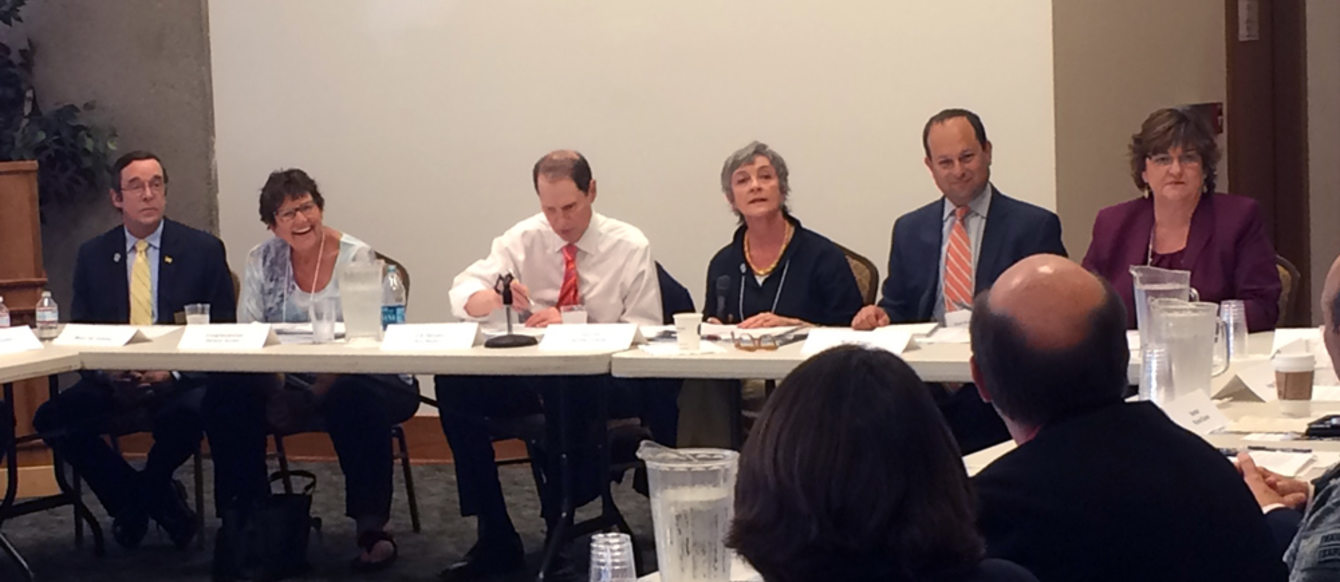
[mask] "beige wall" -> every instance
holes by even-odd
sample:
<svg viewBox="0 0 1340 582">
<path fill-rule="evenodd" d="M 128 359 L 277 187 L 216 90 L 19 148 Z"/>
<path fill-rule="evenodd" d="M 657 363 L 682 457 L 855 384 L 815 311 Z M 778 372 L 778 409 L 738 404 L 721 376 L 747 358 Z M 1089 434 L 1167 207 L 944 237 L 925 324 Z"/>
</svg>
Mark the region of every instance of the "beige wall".
<svg viewBox="0 0 1340 582">
<path fill-rule="evenodd" d="M 1102 208 L 1140 195 L 1130 177 L 1127 154 L 1130 137 L 1149 113 L 1162 107 L 1201 102 L 1223 102 L 1226 97 L 1226 65 L 1223 0 L 1059 0 L 1052 2 L 1055 79 L 1057 208 L 1063 225 L 1064 242 L 1073 258 L 1080 259 L 1088 249 L 1095 215 Z M 1222 192 L 1228 188 L 1226 171 L 1220 166 L 1218 187 Z"/>
<path fill-rule="evenodd" d="M 162 156 L 170 176 L 167 215 L 186 224 L 217 232 L 217 190 L 213 169 L 213 114 L 205 0 L 43 0 L 29 3 L 21 14 L 25 22 L 7 35 L 32 38 L 38 47 L 36 81 L 42 104 L 97 102 L 98 106 L 88 119 L 113 126 L 118 130 L 120 154 L 133 149 L 149 149 Z M 120 222 L 104 194 L 83 203 L 49 210 L 44 227 L 44 258 L 53 292 L 62 306 L 68 308 L 74 259 L 79 243 Z"/>
<path fill-rule="evenodd" d="M 1300 299 L 1313 302 L 1314 323 L 1320 323 L 1320 313 L 1315 307 L 1319 302 L 1326 272 L 1340 251 L 1340 140 L 1340 73 L 1340 3 L 1333 0 L 1309 0 L 1306 4 L 1307 28 L 1308 133 L 1311 252 L 1313 278 L 1309 296 Z"/>
</svg>

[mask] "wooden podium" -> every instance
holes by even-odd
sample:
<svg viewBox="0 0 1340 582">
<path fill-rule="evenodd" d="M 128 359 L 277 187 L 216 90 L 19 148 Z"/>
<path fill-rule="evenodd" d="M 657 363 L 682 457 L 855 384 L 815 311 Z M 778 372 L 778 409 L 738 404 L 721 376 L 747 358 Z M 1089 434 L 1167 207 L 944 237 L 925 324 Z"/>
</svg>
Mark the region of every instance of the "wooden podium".
<svg viewBox="0 0 1340 582">
<path fill-rule="evenodd" d="M 0 293 L 9 311 L 12 325 L 27 325 L 33 323 L 36 305 L 47 282 L 43 266 L 37 178 L 37 163 L 33 161 L 0 162 Z M 18 435 L 32 432 L 31 422 L 36 408 L 47 399 L 47 379 L 38 379 L 15 383 L 16 396 L 14 406 Z"/>
</svg>

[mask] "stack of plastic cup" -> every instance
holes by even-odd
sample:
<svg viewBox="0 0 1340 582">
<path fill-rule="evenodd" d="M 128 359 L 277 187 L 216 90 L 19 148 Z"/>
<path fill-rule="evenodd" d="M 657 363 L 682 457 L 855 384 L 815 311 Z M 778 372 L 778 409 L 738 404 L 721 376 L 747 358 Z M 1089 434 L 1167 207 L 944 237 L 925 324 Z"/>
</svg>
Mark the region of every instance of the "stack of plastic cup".
<svg viewBox="0 0 1340 582">
<path fill-rule="evenodd" d="M 637 578 L 631 538 L 627 533 L 599 533 L 591 538 L 590 553 L 589 582 L 635 582 Z"/>
<path fill-rule="evenodd" d="M 1141 351 L 1142 361 L 1138 396 L 1140 400 L 1151 401 L 1158 405 L 1163 405 L 1171 401 L 1175 393 L 1173 387 L 1171 363 L 1167 348 L 1156 345 L 1142 347 Z"/>
<path fill-rule="evenodd" d="M 1248 355 L 1249 351 L 1249 336 L 1245 312 L 1245 303 L 1241 300 L 1224 300 L 1220 306 L 1220 317 L 1225 323 L 1228 335 L 1228 349 L 1231 360 L 1237 360 Z"/>
</svg>

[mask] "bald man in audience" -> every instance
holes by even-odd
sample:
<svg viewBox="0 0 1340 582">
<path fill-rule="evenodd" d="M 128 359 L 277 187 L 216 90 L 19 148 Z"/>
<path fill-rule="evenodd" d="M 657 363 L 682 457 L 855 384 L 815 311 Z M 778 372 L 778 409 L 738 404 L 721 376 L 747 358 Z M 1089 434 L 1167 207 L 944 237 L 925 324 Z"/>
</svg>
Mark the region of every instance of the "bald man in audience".
<svg viewBox="0 0 1340 582">
<path fill-rule="evenodd" d="M 1029 569 L 1042 581 L 1248 581 L 1285 580 L 1285 572 L 1264 517 L 1231 464 L 1202 439 L 1178 426 L 1150 402 L 1124 403 L 1129 358 L 1122 301 L 1109 285 L 1062 256 L 1034 255 L 1005 270 L 992 287 L 977 297 L 971 320 L 974 379 L 983 399 L 992 403 L 1018 446 L 988 466 L 974 479 L 980 502 L 979 523 L 990 556 L 1011 560 Z"/>
<path fill-rule="evenodd" d="M 1340 580 L 1340 465 L 1331 467 L 1325 474 L 1311 483 L 1302 480 L 1286 478 L 1255 465 L 1247 454 L 1239 454 L 1238 466 L 1246 483 L 1264 512 L 1285 562 L 1290 569 L 1290 579 L 1300 582 Z M 1323 322 L 1321 332 L 1333 368 L 1340 372 L 1340 257 L 1331 266 L 1326 278 L 1320 304 Z"/>
</svg>

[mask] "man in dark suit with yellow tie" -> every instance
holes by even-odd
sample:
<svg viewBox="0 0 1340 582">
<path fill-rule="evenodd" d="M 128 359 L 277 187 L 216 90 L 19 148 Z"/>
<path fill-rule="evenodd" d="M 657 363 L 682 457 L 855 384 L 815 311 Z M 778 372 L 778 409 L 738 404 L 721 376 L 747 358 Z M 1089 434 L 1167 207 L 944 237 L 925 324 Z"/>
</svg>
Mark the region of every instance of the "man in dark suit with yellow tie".
<svg viewBox="0 0 1340 582">
<path fill-rule="evenodd" d="M 185 503 L 183 487 L 171 475 L 197 449 L 203 430 L 199 411 L 205 376 L 165 371 L 93 371 L 38 409 L 33 423 L 51 448 L 78 470 L 113 519 L 113 537 L 126 548 L 137 547 L 147 531 L 148 519 L 153 517 L 180 549 L 187 546 L 198 530 L 198 518 Z M 235 321 L 235 298 L 222 242 L 216 237 L 165 218 L 167 174 L 156 154 L 140 151 L 125 154 L 113 165 L 111 201 L 121 214 L 122 224 L 82 244 L 76 259 L 72 322 L 141 325 L 170 324 L 187 304 L 209 303 L 212 321 Z M 151 429 L 155 440 L 143 468 L 137 471 L 106 444 L 101 435 L 131 429 Z"/>
</svg>

